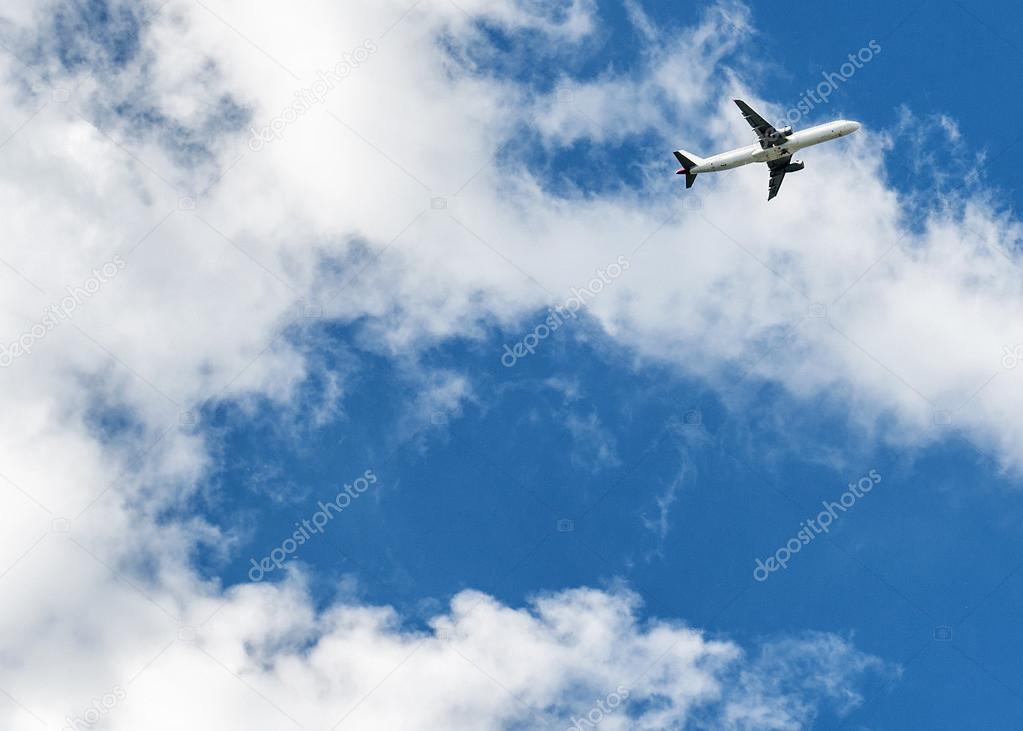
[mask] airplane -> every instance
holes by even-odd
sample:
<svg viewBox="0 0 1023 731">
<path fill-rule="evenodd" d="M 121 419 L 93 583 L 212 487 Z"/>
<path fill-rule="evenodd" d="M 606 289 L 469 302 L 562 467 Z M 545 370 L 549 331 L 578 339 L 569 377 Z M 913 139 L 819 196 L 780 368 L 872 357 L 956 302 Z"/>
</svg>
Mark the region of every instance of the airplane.
<svg viewBox="0 0 1023 731">
<path fill-rule="evenodd" d="M 733 150 L 704 158 L 683 150 L 674 151 L 674 155 L 682 167 L 675 174 L 685 174 L 686 189 L 693 187 L 697 174 L 731 169 L 755 162 L 766 162 L 770 171 L 768 201 L 777 195 L 786 174 L 803 170 L 805 166 L 803 162 L 791 160 L 793 153 L 804 148 L 851 134 L 862 126 L 856 121 L 837 120 L 796 132 L 790 125 L 777 130 L 741 99 L 733 99 L 759 139 L 759 144 Z"/>
</svg>

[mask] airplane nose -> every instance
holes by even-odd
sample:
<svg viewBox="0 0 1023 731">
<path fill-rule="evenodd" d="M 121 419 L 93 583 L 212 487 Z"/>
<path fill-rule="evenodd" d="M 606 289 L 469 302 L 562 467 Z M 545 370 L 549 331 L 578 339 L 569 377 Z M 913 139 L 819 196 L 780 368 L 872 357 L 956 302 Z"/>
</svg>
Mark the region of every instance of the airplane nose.
<svg viewBox="0 0 1023 731">
<path fill-rule="evenodd" d="M 861 125 L 860 123 L 853 121 L 849 123 L 851 132 L 854 132 L 860 129 Z"/>
</svg>

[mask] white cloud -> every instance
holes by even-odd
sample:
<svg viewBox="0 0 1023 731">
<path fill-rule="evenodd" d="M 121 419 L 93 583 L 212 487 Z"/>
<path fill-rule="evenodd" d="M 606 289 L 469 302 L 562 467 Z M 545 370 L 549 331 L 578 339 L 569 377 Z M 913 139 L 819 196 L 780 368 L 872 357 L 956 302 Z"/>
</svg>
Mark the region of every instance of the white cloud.
<svg viewBox="0 0 1023 731">
<path fill-rule="evenodd" d="M 1023 303 L 1016 251 L 1020 224 L 977 193 L 907 229 L 907 202 L 884 181 L 883 138 L 873 131 L 806 153 L 808 171 L 788 178 L 783 196 L 767 205 L 763 169 L 702 178 L 687 195 L 672 186 L 670 148 L 683 145 L 699 152 L 736 145 L 750 135 L 723 92 L 751 86 L 726 60 L 750 33 L 745 9 L 724 3 L 700 25 L 650 50 L 642 69 L 563 81 L 549 96 L 469 65 L 483 40 L 465 15 L 547 39 L 529 46 L 540 64 L 583 53 L 596 25 L 592 3 L 574 2 L 559 14 L 512 2 L 321 2 L 296 7 L 225 0 L 170 2 L 145 31 L 140 55 L 124 64 L 65 71 L 48 54 L 56 42 L 47 25 L 53 6 L 5 11 L 4 39 L 32 68 L 1 54 L 0 140 L 0 199 L 5 210 L 0 332 L 9 344 L 62 290 L 120 252 L 126 269 L 27 356 L 0 372 L 1 580 L 6 598 L 0 616 L 0 687 L 18 700 L 0 700 L 4 728 L 35 728 L 34 712 L 55 724 L 119 682 L 129 695 L 108 717 L 112 728 L 283 726 L 252 689 L 303 719 L 338 717 L 418 645 L 420 649 L 359 708 L 364 728 L 494 728 L 525 721 L 521 705 L 494 685 L 488 674 L 557 724 L 624 682 L 610 667 L 638 671 L 676 641 L 680 643 L 635 692 L 659 697 L 643 722 L 652 729 L 697 712 L 715 713 L 735 728 L 800 727 L 822 702 L 855 703 L 854 676 L 878 663 L 829 635 L 772 645 L 763 660 L 741 659 L 738 647 L 674 625 L 638 626 L 628 597 L 586 590 L 543 598 L 531 612 L 467 593 L 423 635 L 399 629 L 391 611 L 348 602 L 317 616 L 298 587 L 247 586 L 225 593 L 195 575 L 189 557 L 227 539 L 199 521 L 157 521 L 162 509 L 183 505 L 208 463 L 207 444 L 182 416 L 219 401 L 290 400 L 315 363 L 302 348 L 305 304 L 316 303 L 328 317 L 361 323 L 361 343 L 398 358 L 413 358 L 419 346 L 496 324 L 520 325 L 607 262 L 627 254 L 633 266 L 589 308 L 609 336 L 637 353 L 720 383 L 724 367 L 757 364 L 754 376 L 777 381 L 798 399 L 831 394 L 854 426 L 905 444 L 946 408 L 954 425 L 1014 469 L 1023 462 L 1020 372 L 1001 369 L 1002 347 L 1023 341 L 1013 315 Z M 649 174 L 642 188 L 597 196 L 555 197 L 508 152 L 528 126 L 551 148 L 581 139 L 607 145 L 640 134 L 665 139 L 664 161 L 642 160 Z M 255 153 L 246 149 L 247 131 L 219 124 L 224 109 L 248 109 L 255 125 L 274 117 L 318 73 L 369 37 L 380 49 L 317 108 L 294 122 L 285 138 Z M 788 652 L 826 660 L 820 646 L 850 660 L 852 673 L 824 663 L 826 684 L 791 692 L 770 678 L 786 677 Z M 422 409 L 454 411 L 473 391 L 460 373 L 425 377 Z M 115 406 L 130 415 L 129 429 L 101 435 L 90 418 Z M 199 625 L 222 603 L 194 646 L 177 640 L 179 624 Z M 831 321 L 806 316 L 812 303 L 826 304 Z M 681 195 L 699 196 L 703 209 L 682 208 Z M 792 102 L 757 103 L 768 116 Z M 335 373 L 330 393 L 343 394 L 344 373 Z M 625 728 L 624 716 L 610 715 L 602 727 Z M 86 58 L 104 59 L 103 47 L 85 45 Z"/>
<path fill-rule="evenodd" d="M 143 601 L 132 602 L 131 592 L 111 587 L 129 606 L 133 620 L 118 629 L 117 636 L 57 637 L 39 649 L 76 650 L 70 658 L 84 657 L 89 645 L 104 640 L 119 651 L 105 663 L 57 670 L 46 684 L 15 683 L 11 689 L 25 706 L 79 715 L 95 697 L 120 686 L 126 697 L 104 715 L 103 729 L 219 728 L 242 725 L 251 729 L 310 728 L 506 729 L 515 728 L 565 729 L 588 715 L 598 701 L 623 688 L 629 698 L 616 711 L 594 715 L 606 730 L 679 728 L 696 719 L 722 729 L 805 729 L 823 708 L 845 713 L 863 701 L 851 687 L 869 675 L 887 677 L 896 670 L 858 651 L 840 637 L 820 634 L 765 643 L 751 658 L 732 642 L 710 639 L 685 626 L 662 622 L 638 623 L 635 596 L 583 589 L 539 597 L 530 608 L 514 609 L 476 592 L 463 592 L 423 630 L 406 630 L 391 610 L 343 602 L 315 616 L 299 582 L 285 584 L 250 586 L 233 590 L 221 603 L 196 604 L 196 627 L 181 632 Z M 24 712 L 8 709 L 6 728 L 32 728 L 35 722 Z M 72 671 L 88 675 L 71 693 L 63 681 Z M 805 675 L 796 689 L 782 681 Z"/>
</svg>

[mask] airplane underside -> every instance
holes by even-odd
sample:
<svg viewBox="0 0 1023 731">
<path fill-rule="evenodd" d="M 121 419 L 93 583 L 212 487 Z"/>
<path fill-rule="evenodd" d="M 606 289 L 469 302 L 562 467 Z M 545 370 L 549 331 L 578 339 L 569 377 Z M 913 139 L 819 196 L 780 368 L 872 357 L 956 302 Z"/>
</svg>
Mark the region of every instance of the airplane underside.
<svg viewBox="0 0 1023 731">
<path fill-rule="evenodd" d="M 840 120 L 795 132 L 790 126 L 777 130 L 743 101 L 736 98 L 735 102 L 758 137 L 759 147 L 755 145 L 719 154 L 706 159 L 684 150 L 678 150 L 673 153 L 681 166 L 677 173 L 685 175 L 687 189 L 692 187 L 698 174 L 732 169 L 754 163 L 767 163 L 770 172 L 768 200 L 773 199 L 779 192 L 784 176 L 788 173 L 803 170 L 805 166 L 800 160 L 793 161 L 792 154 L 800 149 L 856 132 L 860 125 L 856 122 Z"/>
</svg>

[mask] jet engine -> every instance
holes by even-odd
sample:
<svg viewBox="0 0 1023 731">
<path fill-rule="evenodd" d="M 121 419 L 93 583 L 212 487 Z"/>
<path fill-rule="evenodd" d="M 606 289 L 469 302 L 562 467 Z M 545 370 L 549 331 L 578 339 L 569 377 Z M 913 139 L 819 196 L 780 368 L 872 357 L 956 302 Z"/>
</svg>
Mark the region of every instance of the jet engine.
<svg viewBox="0 0 1023 731">
<path fill-rule="evenodd" d="M 802 161 L 797 160 L 793 161 L 784 168 L 784 173 L 790 173 L 799 171 L 804 169 L 805 165 Z"/>
</svg>

